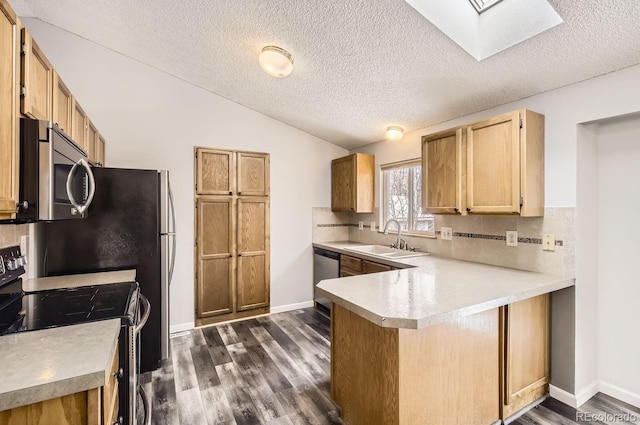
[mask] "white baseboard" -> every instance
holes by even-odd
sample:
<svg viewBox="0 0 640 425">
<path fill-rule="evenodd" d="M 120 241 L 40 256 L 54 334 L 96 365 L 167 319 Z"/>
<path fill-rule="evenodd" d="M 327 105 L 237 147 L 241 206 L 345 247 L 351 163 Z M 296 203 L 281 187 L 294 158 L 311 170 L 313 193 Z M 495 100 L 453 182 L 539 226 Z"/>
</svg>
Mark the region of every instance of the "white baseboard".
<svg viewBox="0 0 640 425">
<path fill-rule="evenodd" d="M 599 385 L 599 390 L 603 393 L 624 402 L 632 405 L 640 409 L 640 395 L 614 385 L 600 380 Z"/>
<path fill-rule="evenodd" d="M 580 391 L 576 391 L 576 404 L 575 408 L 579 407 L 583 404 L 590 399 L 600 391 L 600 383 L 596 380 Z"/>
<path fill-rule="evenodd" d="M 193 329 L 194 329 L 195 325 L 195 322 L 185 322 L 187 323 L 183 323 L 170 326 L 170 334 L 186 331 Z"/>
<path fill-rule="evenodd" d="M 577 404 L 575 395 L 568 392 L 553 385 L 549 385 L 549 396 L 571 407 L 576 408 Z"/>
<path fill-rule="evenodd" d="M 313 307 L 315 302 L 312 300 L 311 301 L 307 301 L 299 303 L 285 305 L 277 306 L 273 306 L 269 309 L 271 314 L 280 313 L 299 309 Z"/>
</svg>

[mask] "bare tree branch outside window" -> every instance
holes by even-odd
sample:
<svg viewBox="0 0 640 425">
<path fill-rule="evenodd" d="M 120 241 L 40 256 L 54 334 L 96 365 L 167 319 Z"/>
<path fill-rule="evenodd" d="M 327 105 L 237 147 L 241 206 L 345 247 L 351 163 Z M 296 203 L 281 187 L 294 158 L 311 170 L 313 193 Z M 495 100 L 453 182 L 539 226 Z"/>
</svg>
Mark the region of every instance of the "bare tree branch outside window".
<svg viewBox="0 0 640 425">
<path fill-rule="evenodd" d="M 383 171 L 384 197 L 383 208 L 384 220 L 395 219 L 400 223 L 403 231 L 434 232 L 434 220 L 433 215 L 422 213 L 421 172 L 421 166 L 412 164 L 407 166 L 387 169 Z"/>
</svg>

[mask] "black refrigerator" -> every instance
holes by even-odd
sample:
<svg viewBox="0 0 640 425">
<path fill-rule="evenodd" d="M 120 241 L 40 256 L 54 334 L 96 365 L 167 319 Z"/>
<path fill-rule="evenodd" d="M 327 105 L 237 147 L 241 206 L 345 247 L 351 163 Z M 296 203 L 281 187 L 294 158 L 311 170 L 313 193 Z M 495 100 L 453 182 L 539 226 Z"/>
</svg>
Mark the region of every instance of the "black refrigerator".
<svg viewBox="0 0 640 425">
<path fill-rule="evenodd" d="M 92 168 L 95 181 L 95 196 L 88 210 L 87 218 L 80 220 L 66 220 L 38 223 L 37 232 L 38 272 L 39 276 L 50 276 L 130 269 L 136 269 L 136 279 L 142 292 L 151 304 L 150 316 L 141 334 L 140 373 L 157 369 L 161 361 L 169 357 L 169 288 L 175 262 L 175 220 L 168 171 L 107 168 Z"/>
</svg>

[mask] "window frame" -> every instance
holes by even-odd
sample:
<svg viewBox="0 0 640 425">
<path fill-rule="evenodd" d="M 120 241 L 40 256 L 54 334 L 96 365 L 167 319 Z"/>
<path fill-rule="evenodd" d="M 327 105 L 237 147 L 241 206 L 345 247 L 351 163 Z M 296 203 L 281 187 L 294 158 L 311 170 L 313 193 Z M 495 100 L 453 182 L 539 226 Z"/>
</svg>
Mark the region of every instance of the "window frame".
<svg viewBox="0 0 640 425">
<path fill-rule="evenodd" d="M 393 169 L 406 168 L 422 167 L 422 162 L 421 158 L 414 158 L 380 165 L 379 179 L 380 183 L 379 196 L 380 197 L 379 220 L 380 225 L 378 231 L 382 234 L 387 218 L 386 216 L 387 194 L 386 195 L 388 177 L 385 172 Z M 423 231 L 410 229 L 414 225 L 413 208 L 409 208 L 408 220 L 407 231 L 402 231 L 402 235 L 430 238 L 435 238 L 435 214 L 425 214 L 432 217 L 433 222 L 432 231 Z M 416 183 L 411 176 L 408 183 L 408 191 L 411 198 L 416 184 L 419 186 L 421 195 L 423 190 L 422 180 Z M 410 205 L 413 205 L 413 199 L 410 199 Z"/>
</svg>

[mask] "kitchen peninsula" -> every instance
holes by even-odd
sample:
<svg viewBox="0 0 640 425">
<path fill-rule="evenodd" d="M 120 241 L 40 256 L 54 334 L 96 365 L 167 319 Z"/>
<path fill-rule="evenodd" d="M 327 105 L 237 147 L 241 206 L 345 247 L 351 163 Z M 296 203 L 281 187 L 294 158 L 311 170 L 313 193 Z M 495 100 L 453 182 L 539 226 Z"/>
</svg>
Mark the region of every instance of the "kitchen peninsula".
<svg viewBox="0 0 640 425">
<path fill-rule="evenodd" d="M 574 285 L 574 279 L 443 258 L 424 256 L 392 261 L 362 254 L 363 259 L 388 262 L 391 266 L 406 268 L 386 272 L 322 281 L 316 288 L 332 301 L 331 396 L 342 407 L 342 417 L 346 424 L 488 425 L 497 423 L 546 394 L 548 381 L 548 341 L 549 293 Z M 353 255 L 348 242 L 313 244 L 338 253 Z M 537 367 L 526 367 L 529 362 Z"/>
</svg>

